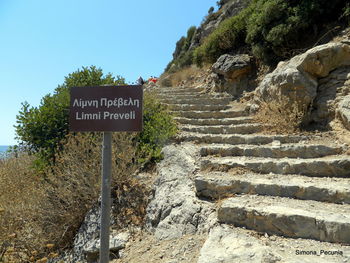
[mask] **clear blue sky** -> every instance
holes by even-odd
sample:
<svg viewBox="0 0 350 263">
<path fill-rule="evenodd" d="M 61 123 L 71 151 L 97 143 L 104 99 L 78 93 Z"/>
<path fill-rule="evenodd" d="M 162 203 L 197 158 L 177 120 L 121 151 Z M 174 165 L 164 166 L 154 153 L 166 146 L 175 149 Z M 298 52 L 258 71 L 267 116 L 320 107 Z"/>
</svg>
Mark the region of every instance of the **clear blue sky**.
<svg viewBox="0 0 350 263">
<path fill-rule="evenodd" d="M 21 107 L 21 102 L 27 101 L 34 106 L 38 106 L 42 97 L 55 89 L 57 85 L 63 83 L 65 76 L 83 66 L 95 65 L 102 68 L 105 73 L 109 72 L 125 77 L 128 82 L 133 82 L 140 76 L 160 75 L 167 64 L 171 60 L 176 41 L 182 36 L 186 34 L 188 28 L 193 25 L 198 26 L 211 6 L 216 7 L 216 0 L 135 0 L 125 1 L 108 0 L 0 0 L 0 89 L 1 93 L 0 110 L 0 145 L 11 145 L 16 144 L 14 127 L 16 116 Z"/>
</svg>

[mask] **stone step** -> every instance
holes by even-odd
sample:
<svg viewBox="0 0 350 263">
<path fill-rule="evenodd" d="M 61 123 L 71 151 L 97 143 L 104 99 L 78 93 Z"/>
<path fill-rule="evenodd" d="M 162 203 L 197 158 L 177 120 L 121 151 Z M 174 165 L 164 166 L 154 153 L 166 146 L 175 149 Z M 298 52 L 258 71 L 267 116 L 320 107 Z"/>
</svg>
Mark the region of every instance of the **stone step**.
<svg viewBox="0 0 350 263">
<path fill-rule="evenodd" d="M 267 174 L 271 173 L 278 174 L 295 174 L 320 177 L 350 177 L 350 156 L 329 156 L 320 158 L 300 159 L 283 158 L 279 159 L 269 158 L 245 157 L 246 156 L 232 157 L 213 157 L 213 156 L 202 158 L 201 165 L 202 169 L 226 171 L 232 168 L 242 167 L 258 173 Z"/>
<path fill-rule="evenodd" d="M 254 133 L 259 132 L 262 130 L 261 124 L 240 124 L 238 125 L 223 125 L 209 126 L 187 125 L 181 125 L 180 128 L 181 130 L 189 132 L 194 132 L 208 134 L 208 133 L 213 134 L 250 134 Z"/>
<path fill-rule="evenodd" d="M 216 119 L 218 118 L 198 119 L 179 117 L 175 117 L 175 119 L 178 123 L 182 124 L 199 125 L 233 125 L 250 123 L 254 121 L 255 120 L 251 117 L 244 117 L 228 118 Z"/>
<path fill-rule="evenodd" d="M 236 145 L 241 144 L 245 144 L 260 145 L 269 144 L 275 141 L 282 143 L 297 143 L 307 139 L 307 136 L 285 135 L 249 135 L 215 134 L 203 134 L 197 133 L 183 132 L 178 135 L 178 141 L 193 141 L 197 143 L 205 143 L 228 144 Z"/>
<path fill-rule="evenodd" d="M 205 243 L 201 249 L 197 263 L 260 263 L 264 262 L 275 263 L 346 263 L 350 262 L 350 246 L 335 243 L 323 242 L 315 240 L 298 238 L 298 239 L 272 235 L 268 235 L 264 233 L 258 235 L 255 231 L 224 224 L 219 224 L 211 228 Z"/>
<path fill-rule="evenodd" d="M 171 112 L 176 116 L 178 116 L 186 118 L 208 119 L 215 118 L 231 118 L 247 116 L 248 114 L 249 113 L 244 110 L 236 110 L 216 111 L 182 111 L 178 110 L 178 111 Z"/>
<path fill-rule="evenodd" d="M 160 98 L 160 101 L 167 104 L 197 104 L 204 105 L 215 105 L 219 104 L 220 105 L 224 105 L 228 104 L 231 100 L 230 98 L 195 98 L 197 97 L 191 98 L 176 98 L 168 97 L 166 98 Z"/>
<path fill-rule="evenodd" d="M 155 89 L 155 92 L 160 93 L 164 93 L 166 94 L 174 92 L 196 92 L 200 93 L 201 92 L 205 92 L 206 90 L 206 88 L 202 87 L 191 88 L 177 87 L 172 87 L 170 88 L 161 88 Z"/>
<path fill-rule="evenodd" d="M 196 176 L 195 181 L 195 187 L 198 196 L 214 199 L 221 199 L 234 194 L 253 194 L 275 196 L 286 197 L 307 200 L 312 200 L 324 202 L 337 203 L 341 204 L 343 203 L 350 204 L 350 178 L 321 178 L 296 175 L 259 174 L 249 173 L 240 174 L 217 172 L 211 173 L 201 173 Z"/>
<path fill-rule="evenodd" d="M 342 147 L 330 146 L 323 145 L 319 144 L 295 144 L 271 145 L 258 146 L 254 145 L 224 145 L 206 145 L 200 147 L 200 152 L 201 156 L 215 155 L 224 156 L 222 157 L 231 156 L 248 156 L 257 157 L 280 158 L 316 158 L 331 155 L 339 154 L 343 151 Z"/>
<path fill-rule="evenodd" d="M 166 104 L 164 105 L 168 105 L 169 109 L 170 109 L 174 111 L 216 111 L 227 110 L 231 108 L 229 105 L 225 104 L 210 105 L 196 104 Z"/>
<path fill-rule="evenodd" d="M 160 93 L 154 95 L 156 96 L 160 99 L 169 99 L 167 98 L 176 99 L 196 99 L 194 98 L 201 99 L 211 99 L 215 98 L 220 99 L 228 99 L 232 100 L 232 96 L 223 94 L 217 94 L 197 93 L 193 93 L 187 94 L 189 93 L 183 94 L 185 93 L 173 94 L 167 94 L 163 93 L 159 94 Z"/>
<path fill-rule="evenodd" d="M 278 197 L 274 197 L 251 195 L 244 195 L 230 198 L 222 202 L 218 210 L 218 218 L 219 222 L 233 225 L 271 234 L 281 235 L 286 237 L 315 239 L 321 241 L 350 244 L 350 205 L 346 204 L 342 205 L 325 203 L 309 200 L 300 200 Z"/>
</svg>

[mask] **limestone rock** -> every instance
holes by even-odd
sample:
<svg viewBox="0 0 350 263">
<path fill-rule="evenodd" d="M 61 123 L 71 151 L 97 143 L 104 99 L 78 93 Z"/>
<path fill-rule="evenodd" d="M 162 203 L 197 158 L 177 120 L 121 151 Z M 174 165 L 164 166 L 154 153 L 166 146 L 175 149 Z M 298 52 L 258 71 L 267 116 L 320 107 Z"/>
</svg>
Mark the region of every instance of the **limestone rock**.
<svg viewBox="0 0 350 263">
<path fill-rule="evenodd" d="M 340 43 L 329 43 L 327 44 L 318 46 L 309 50 L 305 53 L 294 57 L 289 61 L 279 63 L 276 69 L 265 77 L 259 86 L 256 90 L 256 101 L 263 101 L 268 102 L 280 100 L 283 95 L 291 102 L 296 102 L 299 107 L 307 108 L 312 104 L 318 93 L 319 79 L 328 76 L 330 72 L 338 68 L 350 65 L 350 47 L 348 44 Z M 291 106 L 288 102 L 285 106 L 286 107 Z"/>
<path fill-rule="evenodd" d="M 198 263 L 220 263 L 243 262 L 254 262 L 258 263 L 265 262 L 280 262 L 281 258 L 273 253 L 271 248 L 263 244 L 263 242 L 249 235 L 233 231 L 232 229 L 227 226 L 223 225 L 222 226 L 218 226 L 212 229 L 207 240 L 201 249 Z"/>
<path fill-rule="evenodd" d="M 189 175 L 193 174 L 196 168 L 195 162 L 196 156 L 196 146 L 189 144 L 185 145 L 171 145 L 167 146 L 163 149 L 164 159 L 158 166 L 158 178 L 155 184 L 155 191 L 152 200 L 147 209 L 146 225 L 148 229 L 155 233 L 155 236 L 160 239 L 167 239 L 176 238 L 186 234 L 192 234 L 197 232 L 198 228 L 207 221 L 207 218 L 213 211 L 209 208 L 204 207 L 196 197 L 194 190 L 194 182 L 190 179 Z"/>
<path fill-rule="evenodd" d="M 311 120 L 317 123 L 326 124 L 335 118 L 335 117 L 339 102 L 343 100 L 344 96 L 348 95 L 350 91 L 350 66 L 340 67 L 330 73 L 327 77 L 319 79 L 318 82 L 317 94 L 313 102 L 313 109 L 311 113 Z"/>
<path fill-rule="evenodd" d="M 220 56 L 218 60 L 214 63 L 212 67 L 213 75 L 212 79 L 215 83 L 215 90 L 221 92 L 225 91 L 234 96 L 239 96 L 245 91 L 249 90 L 250 85 L 248 76 L 251 72 L 252 66 L 251 62 L 251 58 L 248 54 L 233 55 L 225 54 Z"/>
<path fill-rule="evenodd" d="M 125 246 L 129 238 L 129 233 L 127 232 L 121 232 L 123 233 L 116 234 L 112 234 L 110 237 L 109 246 L 111 254 L 114 254 L 113 258 L 118 258 L 119 250 L 120 250 L 126 247 Z M 100 243 L 100 239 L 93 239 L 95 240 L 91 240 L 84 245 L 82 249 L 83 253 L 86 254 L 86 258 L 88 263 L 90 263 L 97 262 L 99 257 Z"/>
<path fill-rule="evenodd" d="M 344 97 L 340 104 L 339 103 L 338 112 L 339 116 L 342 121 L 343 125 L 348 129 L 350 130 L 350 95 L 349 95 L 345 97 Z"/>
</svg>

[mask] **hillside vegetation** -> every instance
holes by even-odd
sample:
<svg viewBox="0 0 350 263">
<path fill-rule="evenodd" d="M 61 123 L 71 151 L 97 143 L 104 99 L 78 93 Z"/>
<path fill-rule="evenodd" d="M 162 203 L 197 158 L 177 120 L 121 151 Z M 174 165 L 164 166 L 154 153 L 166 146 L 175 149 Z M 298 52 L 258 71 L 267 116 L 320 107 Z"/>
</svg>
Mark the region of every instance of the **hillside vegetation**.
<svg viewBox="0 0 350 263">
<path fill-rule="evenodd" d="M 179 69 L 192 64 L 202 65 L 204 63 L 214 63 L 222 54 L 229 53 L 236 53 L 243 50 L 253 55 L 260 61 L 269 65 L 274 65 L 281 60 L 287 59 L 298 53 L 302 52 L 316 44 L 339 26 L 341 27 L 349 24 L 350 12 L 350 5 L 346 1 L 338 0 L 333 1 L 319 0 L 302 0 L 294 1 L 272 0 L 251 0 L 246 8 L 236 15 L 226 19 L 208 36 L 203 40 L 199 47 L 190 49 L 187 43 L 191 42 L 193 35 L 193 26 L 189 29 L 186 37 L 182 37 L 176 44 L 176 49 L 173 55 L 173 60 L 170 62 L 165 71 L 173 72 Z M 220 13 L 221 9 L 216 13 L 209 13 L 206 21 L 215 19 Z M 218 1 L 219 7 L 231 1 Z"/>
</svg>

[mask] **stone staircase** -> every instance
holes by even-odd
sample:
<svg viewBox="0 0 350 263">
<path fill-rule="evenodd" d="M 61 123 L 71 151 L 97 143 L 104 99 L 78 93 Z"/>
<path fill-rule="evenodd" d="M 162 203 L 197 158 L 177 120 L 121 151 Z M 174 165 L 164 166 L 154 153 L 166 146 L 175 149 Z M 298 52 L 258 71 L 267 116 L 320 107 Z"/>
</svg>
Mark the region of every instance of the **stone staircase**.
<svg viewBox="0 0 350 263">
<path fill-rule="evenodd" d="M 181 130 L 179 141 L 196 143 L 200 157 L 199 162 L 200 168 L 194 178 L 197 197 L 207 200 L 218 200 L 217 220 L 222 224 L 227 224 L 268 234 L 294 238 L 312 239 L 332 243 L 350 244 L 350 156 L 345 154 L 346 147 L 335 141 L 329 143 L 316 135 L 267 135 L 262 132 L 262 125 L 256 123 L 242 104 L 233 101 L 229 95 L 223 93 L 217 94 L 208 93 L 202 88 L 161 88 L 157 91 L 160 100 L 169 106 L 175 115 Z"/>
</svg>

